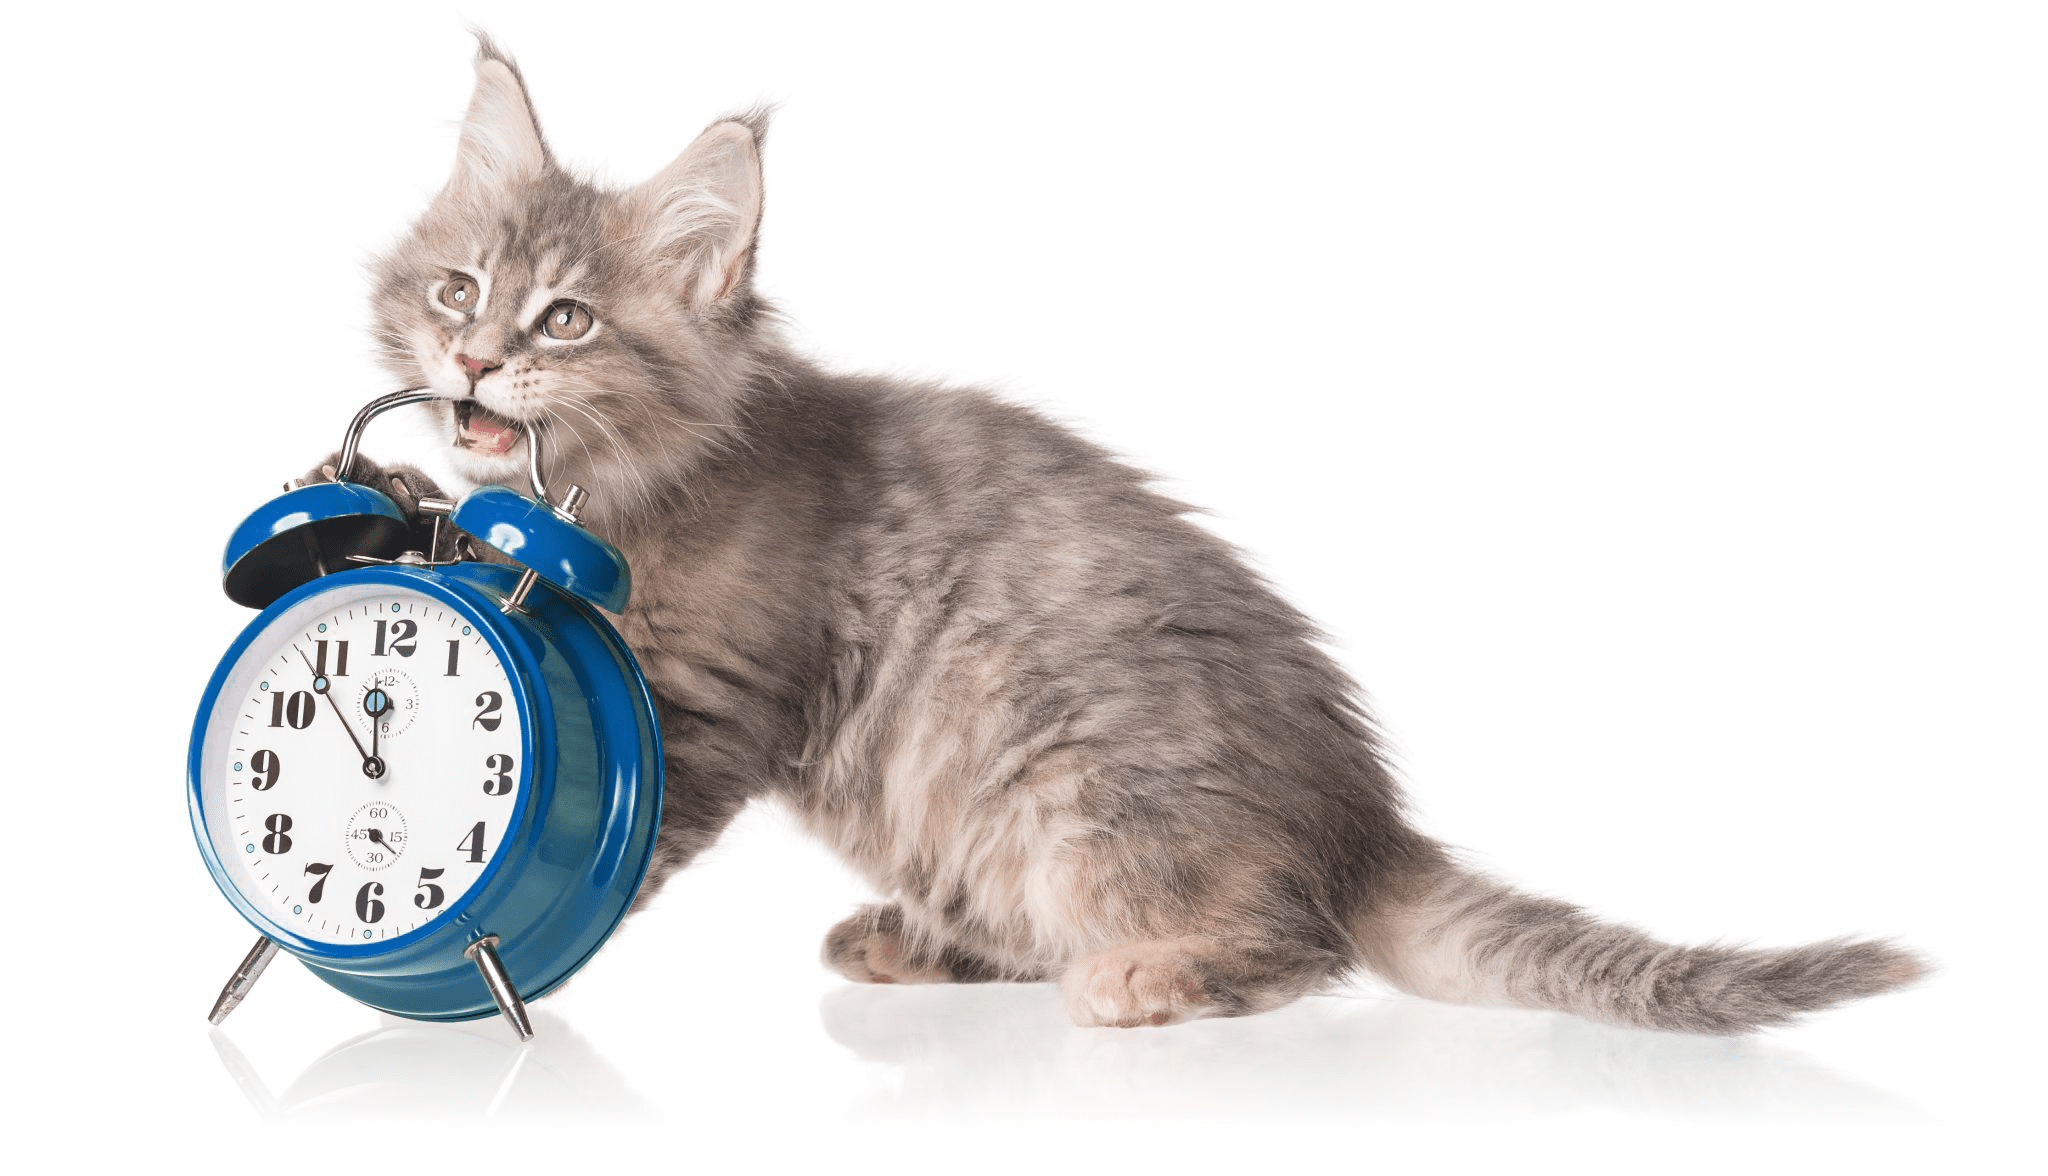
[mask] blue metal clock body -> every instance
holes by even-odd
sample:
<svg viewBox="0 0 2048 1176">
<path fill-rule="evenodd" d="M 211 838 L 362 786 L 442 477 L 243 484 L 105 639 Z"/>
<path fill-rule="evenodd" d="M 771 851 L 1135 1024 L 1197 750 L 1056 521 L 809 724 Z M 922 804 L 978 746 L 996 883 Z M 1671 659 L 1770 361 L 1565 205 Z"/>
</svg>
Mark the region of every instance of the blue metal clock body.
<svg viewBox="0 0 2048 1176">
<path fill-rule="evenodd" d="M 530 441 L 538 502 L 493 485 L 432 510 L 524 565 L 431 561 L 409 552 L 411 520 L 386 494 L 348 482 L 294 488 L 252 514 L 229 539 L 223 585 L 231 599 L 262 610 L 227 650 L 203 693 L 187 759 L 191 827 L 219 890 L 262 936 L 214 1010 L 217 1024 L 280 949 L 296 957 L 325 982 L 364 1003 L 398 1015 L 429 1020 L 466 1020 L 502 1011 L 527 1036 L 522 1002 L 555 989 L 592 957 L 628 912 L 653 856 L 662 802 L 662 757 L 653 699 L 629 649 L 597 607 L 624 609 L 631 577 L 617 549 L 574 523 L 580 489 L 548 505 L 536 437 Z M 417 691 L 404 722 L 469 732 L 468 690 L 457 678 L 458 655 L 488 663 L 491 705 L 515 720 L 516 732 L 476 717 L 492 750 L 486 773 L 473 758 L 420 758 L 391 776 L 384 755 L 406 762 L 396 743 L 377 743 L 393 704 L 382 684 L 415 683 L 383 656 L 367 676 L 359 627 L 400 611 L 433 619 L 447 641 L 447 686 Z M 400 802 L 430 809 L 459 794 L 475 799 L 480 774 L 496 840 L 486 845 L 480 821 L 459 882 L 446 866 L 452 827 L 430 848 L 408 838 Z M 339 467 L 346 474 L 362 425 L 378 411 L 425 397 L 409 391 L 375 401 L 355 419 Z M 295 729 L 319 721 L 337 728 L 330 744 L 287 745 L 280 720 Z M 359 891 L 349 923 L 346 896 L 319 888 L 345 872 Z M 345 631 L 358 633 L 357 675 L 348 678 Z M 338 639 L 333 674 L 317 631 Z M 289 788 L 276 788 L 289 758 L 295 771 Z M 376 621 L 376 654 L 385 655 L 383 619 Z M 343 827 L 334 817 L 368 798 Z M 367 747 L 357 731 L 364 717 L 372 729 Z M 426 833 L 440 812 L 412 830 Z"/>
<path fill-rule="evenodd" d="M 221 891 L 249 922 L 329 984 L 366 1004 L 400 1015 L 437 1021 L 475 1018 L 499 1011 L 464 949 L 483 935 L 499 936 L 498 954 L 524 997 L 532 1000 L 562 983 L 596 951 L 625 915 L 647 869 L 659 817 L 662 779 L 658 732 L 650 696 L 628 649 L 609 624 L 590 607 L 550 588 L 534 591 L 519 613 L 498 611 L 520 573 L 502 565 L 467 563 L 421 570 L 395 564 L 342 571 L 307 582 L 266 608 L 232 645 L 207 686 L 194 730 L 188 763 L 191 816 L 201 851 Z M 309 600 L 367 584 L 387 584 L 431 596 L 478 628 L 510 672 L 522 729 L 520 762 L 527 773 L 517 813 L 483 878 L 430 922 L 393 940 L 342 946 L 308 939 L 254 907 L 232 882 L 206 827 L 206 790 L 201 786 L 208 732 L 233 666 L 273 619 Z"/>
</svg>

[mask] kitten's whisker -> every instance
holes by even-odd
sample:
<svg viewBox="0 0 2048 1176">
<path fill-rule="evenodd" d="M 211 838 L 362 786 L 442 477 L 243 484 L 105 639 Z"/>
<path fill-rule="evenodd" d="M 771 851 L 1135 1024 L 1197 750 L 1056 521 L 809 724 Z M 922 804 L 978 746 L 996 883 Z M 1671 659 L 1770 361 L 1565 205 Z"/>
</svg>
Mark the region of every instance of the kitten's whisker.
<svg viewBox="0 0 2048 1176">
<path fill-rule="evenodd" d="M 573 409 L 595 427 L 617 455 L 617 466 L 630 475 L 642 500 L 651 504 L 654 498 L 653 488 L 622 436 L 606 421 L 572 391 L 556 388 L 556 400 L 562 406 Z M 548 415 L 574 436 L 587 456 L 590 452 L 587 440 L 557 412 L 548 409 Z"/>
<path fill-rule="evenodd" d="M 564 399 L 561 403 L 564 407 L 573 409 L 596 427 L 600 437 L 617 457 L 621 466 L 638 477 L 637 471 L 632 469 L 623 445 L 601 419 L 595 417 L 579 405 Z M 579 448 L 595 464 L 595 456 L 588 437 L 580 430 L 572 426 L 562 412 L 547 408 L 546 413 L 551 420 L 576 440 Z"/>
<path fill-rule="evenodd" d="M 561 402 L 567 407 L 572 408 L 598 428 L 618 454 L 623 463 L 632 455 L 623 437 L 585 398 L 565 389 L 560 392 Z"/>
<path fill-rule="evenodd" d="M 544 418 L 553 424 L 557 433 L 566 434 L 576 442 L 576 446 L 590 464 L 593 477 L 602 473 L 588 437 L 581 431 L 571 426 L 570 422 L 560 413 L 545 406 L 542 410 Z M 620 495 L 630 500 L 614 504 L 629 510 L 636 509 L 646 494 L 637 486 L 624 488 Z M 636 483 L 640 480 L 639 473 L 623 458 L 615 464 L 628 472 Z M 607 494 L 608 499 L 615 497 Z"/>
<path fill-rule="evenodd" d="M 604 391 L 570 380 L 564 380 L 555 386 L 559 395 L 567 402 L 574 402 L 585 414 L 604 427 L 600 410 L 586 398 L 578 396 L 572 389 L 580 388 L 595 392 Z M 705 434 L 692 427 L 693 422 L 669 420 L 660 423 L 678 427 L 709 448 L 720 451 L 726 451 L 731 447 L 722 439 Z M 622 439 L 619 444 L 623 453 L 624 444 Z"/>
<path fill-rule="evenodd" d="M 708 428 L 744 431 L 748 426 L 738 422 L 689 421 L 677 419 L 670 419 L 666 422 L 693 428 Z M 561 377 L 554 386 L 566 390 L 570 389 L 603 395 L 611 392 L 611 389 L 597 386 L 567 377 Z M 586 399 L 585 405 L 594 409 L 598 406 Z"/>
<path fill-rule="evenodd" d="M 612 389 L 590 384 L 574 377 L 559 374 L 556 383 L 552 386 L 603 395 L 612 392 Z M 748 426 L 739 422 L 686 421 L 677 419 L 670 422 L 692 427 L 728 429 L 744 431 Z M 588 407 L 597 407 L 586 401 Z"/>
</svg>

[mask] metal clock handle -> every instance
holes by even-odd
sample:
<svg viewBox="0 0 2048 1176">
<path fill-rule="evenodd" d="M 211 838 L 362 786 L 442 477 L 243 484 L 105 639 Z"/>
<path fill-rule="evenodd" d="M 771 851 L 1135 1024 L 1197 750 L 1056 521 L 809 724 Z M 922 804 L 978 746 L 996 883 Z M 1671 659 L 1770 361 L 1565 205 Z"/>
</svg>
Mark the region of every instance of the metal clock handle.
<svg viewBox="0 0 2048 1176">
<path fill-rule="evenodd" d="M 336 481 L 346 481 L 357 454 L 362 434 L 370 421 L 390 409 L 438 399 L 446 399 L 427 389 L 417 388 L 395 392 L 374 400 L 358 411 L 348 427 L 336 468 Z M 531 423 L 523 423 L 520 430 L 529 443 L 529 476 L 536 500 L 570 522 L 576 521 L 576 513 L 587 496 L 581 487 L 571 485 L 559 504 L 548 492 L 543 476 L 544 460 L 541 430 Z"/>
<path fill-rule="evenodd" d="M 566 521 L 575 522 L 577 511 L 586 495 L 580 486 L 571 485 L 562 502 L 557 504 L 548 493 L 543 478 L 543 448 L 540 429 L 528 424 L 522 431 L 528 440 L 529 460 L 529 478 L 537 501 L 548 507 Z"/>
<path fill-rule="evenodd" d="M 336 469 L 335 481 L 346 481 L 356 456 L 362 433 L 371 419 L 393 408 L 443 398 L 424 388 L 415 388 L 392 393 L 374 400 L 358 411 L 348 427 Z"/>
<path fill-rule="evenodd" d="M 529 478 L 537 501 L 548 508 L 562 521 L 572 524 L 579 522 L 577 513 L 587 498 L 587 493 L 581 486 L 571 484 L 558 504 L 549 495 L 543 477 L 543 457 L 542 430 L 528 425 L 523 431 L 528 442 L 529 460 Z M 501 612 L 512 613 L 523 611 L 526 598 L 539 579 L 538 573 L 529 567 L 524 571 L 512 590 L 501 603 Z"/>
</svg>

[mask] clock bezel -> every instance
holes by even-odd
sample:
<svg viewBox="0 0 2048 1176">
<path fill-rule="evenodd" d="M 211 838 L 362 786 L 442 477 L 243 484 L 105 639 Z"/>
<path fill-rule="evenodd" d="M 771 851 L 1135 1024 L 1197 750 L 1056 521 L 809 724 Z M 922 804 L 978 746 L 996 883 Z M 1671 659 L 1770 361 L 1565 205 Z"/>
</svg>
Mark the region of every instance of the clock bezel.
<svg viewBox="0 0 2048 1176">
<path fill-rule="evenodd" d="M 440 933 L 451 924 L 470 922 L 466 915 L 489 893 L 500 873 L 528 840 L 528 831 L 545 817 L 546 801 L 551 791 L 553 758 L 544 742 L 552 726 L 552 706 L 537 695 L 532 684 L 540 678 L 537 664 L 501 632 L 502 618 L 437 577 L 389 567 L 364 567 L 334 573 L 309 581 L 278 598 L 246 626 L 222 657 L 203 694 L 188 758 L 189 808 L 195 836 L 214 881 L 238 912 L 264 935 L 300 957 L 312 956 L 344 964 L 402 952 Z M 520 780 L 514 812 L 492 858 L 472 884 L 430 920 L 397 936 L 358 943 L 310 939 L 250 902 L 221 856 L 207 824 L 206 765 L 217 751 L 208 746 L 229 677 L 254 642 L 282 616 L 314 596 L 361 588 L 365 596 L 393 588 L 429 597 L 458 613 L 476 629 L 500 660 L 520 719 Z"/>
</svg>

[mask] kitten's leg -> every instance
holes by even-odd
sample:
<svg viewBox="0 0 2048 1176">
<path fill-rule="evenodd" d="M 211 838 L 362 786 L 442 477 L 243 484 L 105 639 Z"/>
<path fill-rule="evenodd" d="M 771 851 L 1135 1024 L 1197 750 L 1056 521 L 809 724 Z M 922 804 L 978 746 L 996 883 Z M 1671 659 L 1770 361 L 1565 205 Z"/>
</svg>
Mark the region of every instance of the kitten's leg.
<svg viewBox="0 0 2048 1176">
<path fill-rule="evenodd" d="M 1061 978 L 1062 993 L 1071 1017 L 1078 1025 L 1128 1027 L 1168 1025 L 1201 1017 L 1246 1015 L 1280 1007 L 1327 982 L 1333 965 L 1324 953 L 1293 950 L 1274 944 L 1215 937 L 1194 936 L 1132 943 L 1087 955 L 1073 962 Z"/>
<path fill-rule="evenodd" d="M 1017 975 L 963 949 L 912 933 L 906 926 L 903 911 L 897 904 L 875 904 L 862 907 L 827 933 L 822 954 L 825 963 L 849 979 L 865 983 L 967 983 L 1040 978 Z"/>
</svg>

